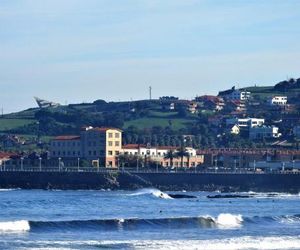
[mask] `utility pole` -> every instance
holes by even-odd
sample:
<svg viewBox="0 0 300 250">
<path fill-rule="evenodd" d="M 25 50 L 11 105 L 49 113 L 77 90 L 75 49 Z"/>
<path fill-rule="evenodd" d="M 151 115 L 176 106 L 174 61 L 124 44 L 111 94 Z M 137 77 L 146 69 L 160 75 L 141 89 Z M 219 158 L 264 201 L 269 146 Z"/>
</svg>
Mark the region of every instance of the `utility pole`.
<svg viewBox="0 0 300 250">
<path fill-rule="evenodd" d="M 149 86 L 149 99 L 152 100 L 152 88 L 153 87 Z"/>
</svg>

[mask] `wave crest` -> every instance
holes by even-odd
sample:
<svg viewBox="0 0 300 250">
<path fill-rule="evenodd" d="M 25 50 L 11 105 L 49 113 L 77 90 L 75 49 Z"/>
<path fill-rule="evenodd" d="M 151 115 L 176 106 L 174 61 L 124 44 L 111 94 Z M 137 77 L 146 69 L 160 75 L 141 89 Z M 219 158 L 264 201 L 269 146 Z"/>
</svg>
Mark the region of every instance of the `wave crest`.
<svg viewBox="0 0 300 250">
<path fill-rule="evenodd" d="M 0 232 L 21 232 L 28 231 L 30 230 L 30 226 L 28 221 L 26 220 L 20 220 L 18 221 L 12 221 L 4 222 L 0 222 Z"/>
<path fill-rule="evenodd" d="M 171 197 L 166 193 L 165 193 L 158 189 L 152 188 L 144 188 L 146 189 L 141 189 L 135 192 L 136 193 L 129 194 L 129 196 L 133 196 L 148 195 L 152 195 L 159 198 L 166 199 L 174 199 Z"/>
</svg>

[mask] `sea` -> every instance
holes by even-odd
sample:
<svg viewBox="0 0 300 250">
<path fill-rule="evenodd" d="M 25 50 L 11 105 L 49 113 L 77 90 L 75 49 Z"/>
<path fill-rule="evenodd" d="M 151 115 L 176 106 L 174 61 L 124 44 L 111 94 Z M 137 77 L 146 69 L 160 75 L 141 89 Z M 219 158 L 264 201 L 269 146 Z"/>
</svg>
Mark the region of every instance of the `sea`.
<svg viewBox="0 0 300 250">
<path fill-rule="evenodd" d="M 257 193 L 253 192 L 228 194 L 238 197 L 223 198 L 210 198 L 216 195 L 222 197 L 223 193 L 215 192 L 187 192 L 183 190 L 179 192 L 163 192 L 157 189 L 152 188 L 129 191 L 91 190 L 64 191 L 60 190 L 38 190 L 0 189 L 0 249 L 167 249 L 252 249 L 300 249 L 300 194 L 272 193 Z M 177 199 L 170 197 L 174 194 L 188 195 L 193 197 Z"/>
</svg>

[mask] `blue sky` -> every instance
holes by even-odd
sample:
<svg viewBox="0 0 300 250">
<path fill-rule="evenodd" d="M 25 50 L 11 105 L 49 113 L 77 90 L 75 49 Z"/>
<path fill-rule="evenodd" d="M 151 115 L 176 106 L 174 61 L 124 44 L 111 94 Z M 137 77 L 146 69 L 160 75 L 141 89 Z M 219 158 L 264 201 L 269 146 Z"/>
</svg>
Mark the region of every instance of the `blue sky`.
<svg viewBox="0 0 300 250">
<path fill-rule="evenodd" d="M 154 98 L 164 95 L 174 95 L 183 98 L 191 98 L 197 95 L 208 94 L 215 94 L 220 90 L 236 85 L 240 87 L 254 85 L 270 85 L 289 77 L 299 78 L 300 52 L 300 1 L 252 0 L 247 1 L 219 0 L 210 1 L 200 0 L 75 0 L 0 0 L 0 104 L 6 113 L 36 106 L 32 96 L 36 96 L 62 103 L 73 103 L 93 101 L 100 98 L 109 101 L 144 99 L 148 97 L 148 85 L 152 86 Z"/>
</svg>

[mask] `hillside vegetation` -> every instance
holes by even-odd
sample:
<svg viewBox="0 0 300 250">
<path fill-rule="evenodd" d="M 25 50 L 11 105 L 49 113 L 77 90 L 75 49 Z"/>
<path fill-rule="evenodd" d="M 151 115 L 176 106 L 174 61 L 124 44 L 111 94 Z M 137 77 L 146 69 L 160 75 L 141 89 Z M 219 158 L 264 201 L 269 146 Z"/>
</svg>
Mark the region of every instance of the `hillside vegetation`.
<svg viewBox="0 0 300 250">
<path fill-rule="evenodd" d="M 143 100 L 128 102 L 107 102 L 103 100 L 97 100 L 92 103 L 72 104 L 65 106 L 54 107 L 41 109 L 33 108 L 19 112 L 5 115 L 0 120 L 0 133 L 5 134 L 17 134 L 31 136 L 44 137 L 48 139 L 54 136 L 64 134 L 79 134 L 81 126 L 92 126 L 96 127 L 107 126 L 122 128 L 125 131 L 123 139 L 124 143 L 150 143 L 154 145 L 179 145 L 183 143 L 196 147 L 233 146 L 253 146 L 253 142 L 251 142 L 246 138 L 224 134 L 218 135 L 220 129 L 209 124 L 209 117 L 221 116 L 222 118 L 231 117 L 230 113 L 216 111 L 198 108 L 198 113 L 194 114 L 188 112 L 186 104 L 189 101 L 181 100 L 176 99 L 176 108 L 173 110 L 166 108 L 161 100 Z M 280 82 L 274 86 L 268 86 L 260 87 L 256 86 L 243 88 L 251 92 L 252 100 L 254 101 L 265 102 L 267 98 L 273 95 L 287 95 L 290 100 L 298 100 L 300 95 L 300 79 L 293 80 Z M 258 115 L 270 120 L 281 119 L 280 113 L 271 114 L 258 106 L 254 108 L 250 107 L 248 115 Z M 170 102 L 175 97 L 168 97 Z"/>
</svg>

